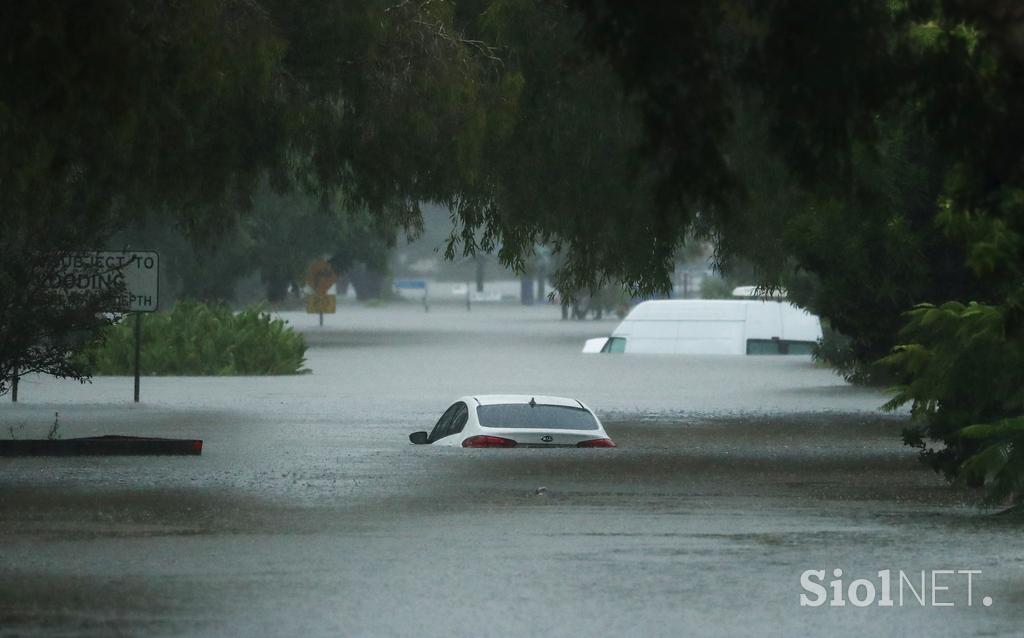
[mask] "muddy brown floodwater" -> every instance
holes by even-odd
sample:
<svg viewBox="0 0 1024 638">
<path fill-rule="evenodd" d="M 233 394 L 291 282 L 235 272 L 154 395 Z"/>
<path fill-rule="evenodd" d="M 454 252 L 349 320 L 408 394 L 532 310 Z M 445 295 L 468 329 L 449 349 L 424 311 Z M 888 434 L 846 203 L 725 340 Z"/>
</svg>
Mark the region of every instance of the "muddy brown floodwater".
<svg viewBox="0 0 1024 638">
<path fill-rule="evenodd" d="M 145 378 L 140 406 L 131 404 L 131 379 L 102 377 L 89 386 L 32 377 L 22 382 L 20 404 L 0 403 L 0 434 L 43 436 L 58 411 L 64 437 L 112 433 L 204 438 L 201 458 L 0 458 L 0 635 L 401 636 L 1021 636 L 1024 631 L 1024 552 L 1020 521 L 978 509 L 978 494 L 948 486 L 898 443 L 903 416 L 879 413 L 885 394 L 853 387 L 804 358 L 583 356 L 582 339 L 609 333 L 615 321 L 562 322 L 554 307 L 433 307 L 428 314 L 413 304 L 373 308 L 344 306 L 320 328 L 306 314 L 285 315 L 308 335 L 311 374 L 284 378 Z M 429 426 L 458 395 L 503 392 L 568 395 L 594 407 L 619 447 L 611 450 L 462 450 L 409 445 L 406 434 Z M 964 575 L 937 573 L 936 601 L 954 606 L 921 605 L 906 588 L 902 607 L 893 577 L 893 605 L 801 607 L 801 573 L 841 568 L 843 586 L 864 578 L 880 589 L 880 570 L 904 571 L 917 586 L 922 572 L 975 570 L 969 607 Z"/>
</svg>

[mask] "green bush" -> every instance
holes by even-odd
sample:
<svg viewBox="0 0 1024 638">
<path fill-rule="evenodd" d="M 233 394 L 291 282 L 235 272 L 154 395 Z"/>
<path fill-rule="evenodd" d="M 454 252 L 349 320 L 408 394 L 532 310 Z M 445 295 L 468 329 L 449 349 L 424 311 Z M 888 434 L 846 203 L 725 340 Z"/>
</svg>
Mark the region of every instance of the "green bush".
<svg viewBox="0 0 1024 638">
<path fill-rule="evenodd" d="M 251 308 L 235 313 L 223 304 L 208 305 L 196 302 L 180 302 L 168 313 L 151 314 L 143 318 L 142 327 L 141 370 L 144 375 L 178 376 L 277 375 L 304 373 L 306 345 L 303 338 L 282 320 L 273 318 L 258 308 Z M 127 318 L 107 329 L 99 341 L 83 353 L 84 362 L 90 372 L 96 375 L 127 375 L 133 373 L 134 351 L 134 318 Z"/>
<path fill-rule="evenodd" d="M 989 503 L 1024 502 L 1024 320 L 1024 307 L 1013 299 L 1002 305 L 947 303 L 937 306 L 922 304 L 909 313 L 909 322 L 900 334 L 903 344 L 882 361 L 897 377 L 896 395 L 887 405 L 890 409 L 910 402 L 915 426 L 904 432 L 904 442 L 919 448 L 928 463 L 951 479 L 959 479 L 970 485 L 985 485 Z"/>
</svg>

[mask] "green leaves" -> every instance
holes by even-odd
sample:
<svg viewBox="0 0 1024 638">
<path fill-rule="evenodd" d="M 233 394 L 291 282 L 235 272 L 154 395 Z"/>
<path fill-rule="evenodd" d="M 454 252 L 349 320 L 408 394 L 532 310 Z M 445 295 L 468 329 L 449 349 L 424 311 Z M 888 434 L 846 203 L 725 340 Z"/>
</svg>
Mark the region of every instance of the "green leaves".
<svg viewBox="0 0 1024 638">
<path fill-rule="evenodd" d="M 1020 490 L 1024 475 L 1024 416 L 1024 341 L 1019 333 L 1007 330 L 1008 320 L 1015 315 L 1006 305 L 948 302 L 938 306 L 923 303 L 906 314 L 908 321 L 898 337 L 903 343 L 880 362 L 894 373 L 898 380 L 894 397 L 885 406 L 891 409 L 910 403 L 917 434 L 930 439 L 937 444 L 930 448 L 921 440 L 909 436 L 908 442 L 919 443 L 925 460 L 949 477 L 988 487 L 988 501 L 995 503 L 1010 498 L 1021 499 L 1024 495 Z"/>
<path fill-rule="evenodd" d="M 143 375 L 181 376 L 282 375 L 308 372 L 304 367 L 306 346 L 303 337 L 288 326 L 286 322 L 256 308 L 250 308 L 237 313 L 220 304 L 208 305 L 196 302 L 180 302 L 168 313 L 152 314 L 143 318 L 141 365 Z M 133 373 L 134 339 L 134 318 L 127 318 L 103 333 L 101 341 L 83 355 L 87 366 L 97 375 L 127 375 Z"/>
<path fill-rule="evenodd" d="M 995 422 L 986 424 L 977 424 L 965 427 L 958 432 L 957 436 L 970 439 L 985 440 L 983 439 L 1010 438 L 1024 436 L 1024 416 L 1006 419 Z"/>
<path fill-rule="evenodd" d="M 532 0 L 494 0 L 478 3 L 481 10 L 466 9 L 466 38 L 491 43 L 503 62 L 496 69 L 497 77 L 480 88 L 488 97 L 488 113 L 478 177 L 485 196 L 457 207 L 456 223 L 446 255 L 498 248 L 499 259 L 507 266 L 526 270 L 538 244 L 547 244 L 556 254 L 555 284 L 563 294 L 598 289 L 607 282 L 647 293 L 669 290 L 674 258 L 696 208 L 658 207 L 653 175 L 660 168 L 637 157 L 642 141 L 642 112 L 627 100 L 622 84 L 609 61 L 589 54 L 579 38 L 582 19 L 563 4 Z M 701 180 L 705 170 L 692 172 L 687 180 Z"/>
<path fill-rule="evenodd" d="M 971 425 L 960 430 L 955 436 L 980 441 L 984 446 L 981 450 L 966 460 L 961 467 L 961 474 L 967 482 L 984 484 L 988 488 L 987 501 L 993 504 L 999 504 L 1011 498 L 1019 502 L 1024 499 L 1024 415 L 989 423 Z"/>
</svg>

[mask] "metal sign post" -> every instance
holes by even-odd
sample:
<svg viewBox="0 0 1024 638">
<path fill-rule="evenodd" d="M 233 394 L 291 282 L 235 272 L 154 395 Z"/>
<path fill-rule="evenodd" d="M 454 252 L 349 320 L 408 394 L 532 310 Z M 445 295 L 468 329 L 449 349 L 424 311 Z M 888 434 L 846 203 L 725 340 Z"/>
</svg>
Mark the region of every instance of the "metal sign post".
<svg viewBox="0 0 1024 638">
<path fill-rule="evenodd" d="M 134 313 L 135 318 L 134 333 L 135 342 L 134 357 L 134 402 L 138 403 L 140 399 L 140 369 L 141 347 L 141 325 L 143 313 L 138 312 Z"/>
</svg>

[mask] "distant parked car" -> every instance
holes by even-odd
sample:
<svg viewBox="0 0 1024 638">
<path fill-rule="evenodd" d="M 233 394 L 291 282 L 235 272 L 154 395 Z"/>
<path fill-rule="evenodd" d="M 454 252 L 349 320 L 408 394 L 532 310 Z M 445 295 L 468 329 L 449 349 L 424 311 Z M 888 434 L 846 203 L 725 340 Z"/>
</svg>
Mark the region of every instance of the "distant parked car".
<svg viewBox="0 0 1024 638">
<path fill-rule="evenodd" d="M 596 415 L 580 401 L 568 398 L 534 395 L 479 395 L 462 397 L 447 409 L 430 432 L 422 431 L 409 434 L 411 443 L 473 448 L 494 447 L 535 447 L 542 448 L 565 447 L 615 447 Z"/>
</svg>

